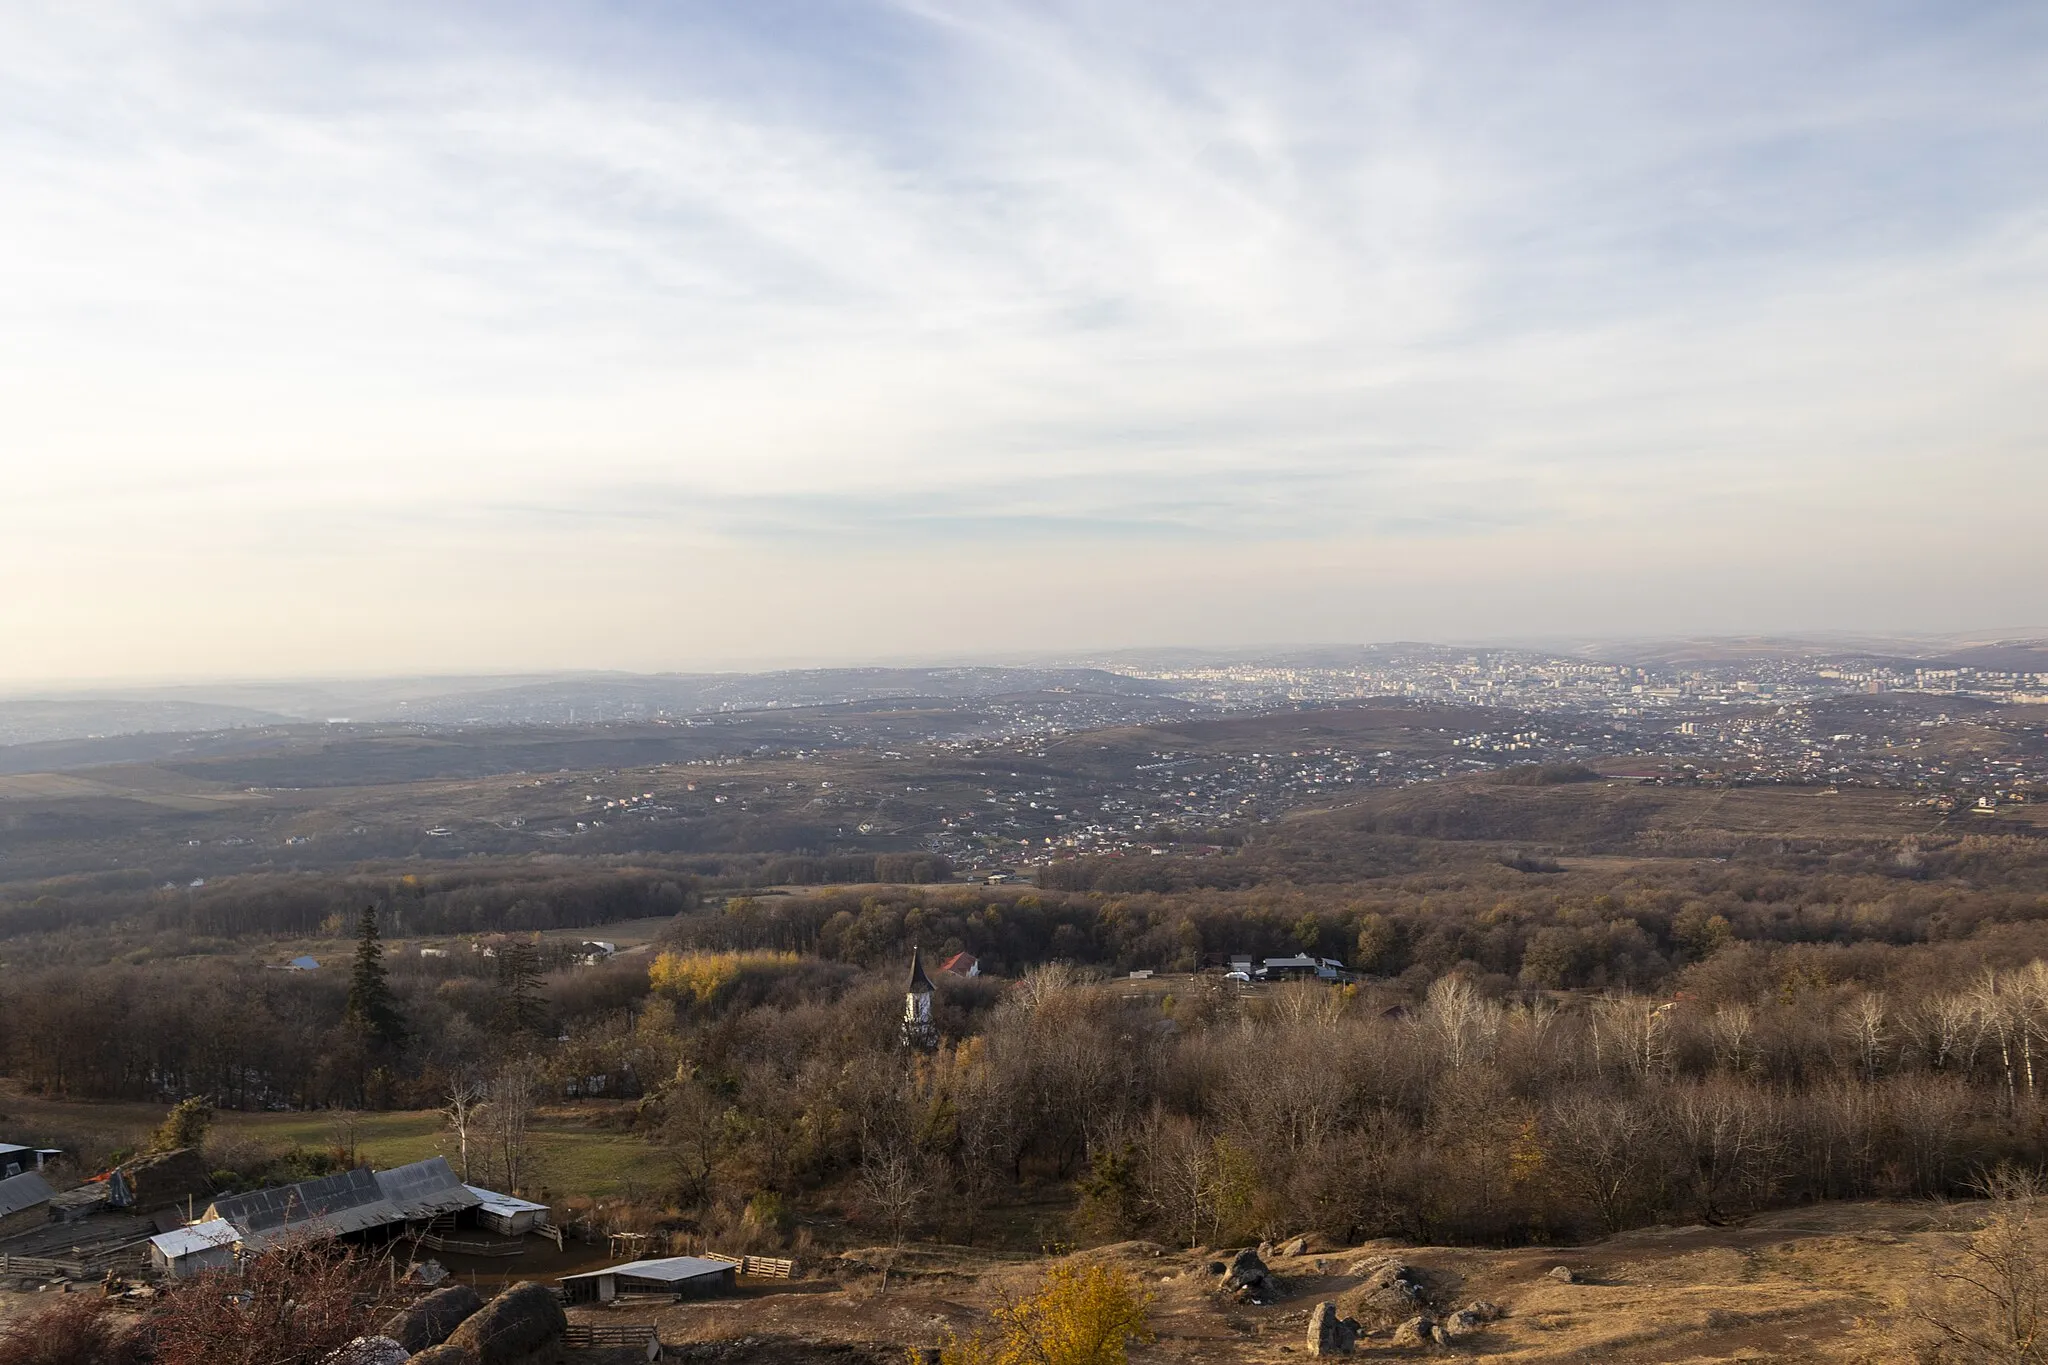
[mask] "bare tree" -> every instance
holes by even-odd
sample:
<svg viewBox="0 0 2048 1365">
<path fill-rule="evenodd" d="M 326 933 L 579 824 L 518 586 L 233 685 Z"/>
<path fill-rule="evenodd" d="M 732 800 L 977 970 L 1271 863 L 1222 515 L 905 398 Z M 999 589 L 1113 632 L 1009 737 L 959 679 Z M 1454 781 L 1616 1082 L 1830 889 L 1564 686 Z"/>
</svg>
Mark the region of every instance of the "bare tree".
<svg viewBox="0 0 2048 1365">
<path fill-rule="evenodd" d="M 1184 1238 L 1191 1248 L 1198 1244 L 1204 1231 L 1213 1228 L 1212 1197 L 1215 1173 L 1214 1148 L 1190 1119 L 1156 1113 L 1147 1125 L 1142 1143 L 1143 1183 L 1148 1202 L 1177 1236 Z"/>
<path fill-rule="evenodd" d="M 1854 1050 L 1859 1073 L 1866 1082 L 1875 1081 L 1882 1063 L 1889 1033 L 1886 1003 L 1883 994 L 1865 991 L 1860 993 L 1850 1001 L 1842 1016 L 1842 1026 Z"/>
<path fill-rule="evenodd" d="M 507 1065 L 492 1076 L 488 1083 L 477 1132 L 483 1151 L 483 1165 L 488 1174 L 508 1192 L 516 1193 L 532 1180 L 535 1154 L 531 1142 L 531 1124 L 536 1103 L 537 1083 L 534 1065 L 526 1060 Z"/>
<path fill-rule="evenodd" d="M 679 1199 L 685 1208 L 702 1206 L 710 1200 L 725 1135 L 726 1120 L 730 1107 L 720 1102 L 693 1079 L 681 1079 L 664 1091 L 662 1135 L 677 1181 Z"/>
<path fill-rule="evenodd" d="M 891 1125 L 880 1125 L 863 1133 L 857 1179 L 860 1200 L 864 1209 L 887 1229 L 891 1249 L 899 1249 L 931 1190 L 924 1162 L 908 1134 Z M 888 1266 L 884 1267 L 883 1287 L 886 1291 Z"/>
<path fill-rule="evenodd" d="M 1923 1360 L 1971 1365 L 2039 1365 L 2048 1358 L 2048 1227 L 2044 1227 L 2044 1182 L 2038 1173 L 2003 1167 L 1983 1178 L 1980 1186 L 1992 1205 L 1982 1225 L 1932 1274 L 1932 1282 L 1909 1300 L 1901 1321 L 1903 1345 Z"/>
<path fill-rule="evenodd" d="M 1626 1227 L 1630 1213 L 1649 1200 L 1659 1154 L 1654 1116 L 1642 1105 L 1627 1098 L 1575 1095 L 1562 1098 L 1547 1111 L 1542 1126 L 1542 1150 L 1557 1179 L 1568 1191 L 1591 1204 L 1610 1233 Z"/>
<path fill-rule="evenodd" d="M 1714 1077 L 1699 1085 L 1676 1088 L 1670 1093 L 1669 1122 L 1699 1216 L 1708 1224 L 1720 1222 L 1729 1199 L 1744 1194 L 1760 1200 L 1776 1175 L 1784 1144 L 1784 1133 L 1772 1095 L 1727 1078 Z"/>
<path fill-rule="evenodd" d="M 1709 1027 L 1717 1065 L 1728 1071 L 1739 1073 L 1745 1071 L 1754 1063 L 1756 1019 L 1756 1012 L 1749 1005 L 1737 1003 L 1720 1007 L 1714 1012 Z"/>
<path fill-rule="evenodd" d="M 482 1083 L 467 1077 L 460 1077 L 451 1083 L 441 1110 L 457 1148 L 459 1168 L 462 1180 L 466 1183 L 472 1178 L 472 1140 L 488 1091 Z"/>
<path fill-rule="evenodd" d="M 1434 1044 L 1445 1066 L 1454 1072 L 1489 1055 L 1501 1029 L 1503 1007 L 1482 997 L 1468 979 L 1456 975 L 1438 979 L 1430 988 L 1425 1004 L 1416 1016 L 1421 1032 Z"/>
<path fill-rule="evenodd" d="M 357 1156 L 362 1117 L 361 1113 L 353 1109 L 344 1108 L 333 1112 L 330 1122 L 330 1130 L 333 1136 L 336 1153 L 345 1168 L 354 1168 L 357 1164 Z"/>
<path fill-rule="evenodd" d="M 1912 1017 L 1929 1065 L 1937 1071 L 1957 1069 L 1966 1071 L 1974 1064 L 1986 1021 L 1977 1010 L 1975 1001 L 1970 994 L 1957 992 L 1936 995 L 1922 1002 Z"/>
<path fill-rule="evenodd" d="M 1669 1067 L 1672 1006 L 1630 996 L 1606 998 L 1597 1002 L 1594 1017 L 1594 1039 L 1596 1066 L 1618 1065 L 1639 1081 L 1662 1075 Z"/>
</svg>

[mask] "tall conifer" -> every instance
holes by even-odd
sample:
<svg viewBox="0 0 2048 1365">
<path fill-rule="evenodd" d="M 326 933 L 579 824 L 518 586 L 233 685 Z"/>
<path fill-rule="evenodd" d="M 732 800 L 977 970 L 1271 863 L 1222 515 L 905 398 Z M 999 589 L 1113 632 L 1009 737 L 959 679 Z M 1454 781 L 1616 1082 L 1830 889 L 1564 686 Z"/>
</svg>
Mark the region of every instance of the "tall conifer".
<svg viewBox="0 0 2048 1365">
<path fill-rule="evenodd" d="M 348 1022 L 381 1043 L 395 1050 L 402 1048 L 406 1039 L 406 1031 L 387 980 L 375 906 L 365 907 L 359 922 L 358 941 L 353 963 L 346 1012 Z"/>
</svg>

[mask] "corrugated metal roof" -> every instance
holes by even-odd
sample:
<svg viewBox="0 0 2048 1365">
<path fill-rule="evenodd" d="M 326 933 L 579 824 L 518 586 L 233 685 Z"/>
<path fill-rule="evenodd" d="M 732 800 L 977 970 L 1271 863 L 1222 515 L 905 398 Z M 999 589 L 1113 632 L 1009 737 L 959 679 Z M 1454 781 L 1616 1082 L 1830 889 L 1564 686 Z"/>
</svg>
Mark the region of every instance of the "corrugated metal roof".
<svg viewBox="0 0 2048 1365">
<path fill-rule="evenodd" d="M 215 1248 L 230 1245 L 240 1239 L 236 1229 L 224 1219 L 211 1219 L 156 1235 L 149 1240 L 168 1260 Z"/>
<path fill-rule="evenodd" d="M 217 1199 L 208 1211 L 209 1218 L 221 1218 L 233 1223 L 250 1243 L 261 1245 L 302 1227 L 334 1237 L 405 1220 L 405 1215 L 385 1198 L 374 1173 L 365 1166 L 334 1176 Z"/>
<path fill-rule="evenodd" d="M 41 1174 L 28 1171 L 0 1181 L 0 1218 L 50 1202 L 55 1193 Z"/>
<path fill-rule="evenodd" d="M 468 1191 L 478 1199 L 478 1206 L 487 1212 L 502 1216 L 509 1216 L 522 1212 L 550 1212 L 550 1206 L 535 1203 L 475 1186 L 464 1186 Z"/>
<path fill-rule="evenodd" d="M 385 1199 L 409 1218 L 423 1218 L 475 1207 L 483 1202 L 479 1195 L 460 1182 L 445 1159 L 436 1157 L 374 1174 Z"/>
<path fill-rule="evenodd" d="M 738 1267 L 730 1262 L 687 1256 L 680 1256 L 631 1262 L 595 1271 L 559 1277 L 563 1281 L 610 1275 L 620 1275 L 666 1283 L 677 1283 L 714 1274 L 737 1271 Z"/>
</svg>

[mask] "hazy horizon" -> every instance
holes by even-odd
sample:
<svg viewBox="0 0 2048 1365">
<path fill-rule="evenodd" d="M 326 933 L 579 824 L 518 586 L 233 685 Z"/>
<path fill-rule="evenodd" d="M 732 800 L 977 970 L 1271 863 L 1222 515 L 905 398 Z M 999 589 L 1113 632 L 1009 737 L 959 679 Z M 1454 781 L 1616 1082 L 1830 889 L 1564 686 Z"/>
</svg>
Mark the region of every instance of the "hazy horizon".
<svg viewBox="0 0 2048 1365">
<path fill-rule="evenodd" d="M 2038 546 L 2048 472 L 2048 10 L 2017 3 L 1522 9 L 1412 3 L 1245 6 L 793 2 L 675 7 L 123 5 L 0 13 L 0 478 L 0 686 L 574 671 L 708 671 L 1304 640 L 1483 640 L 1975 631 L 2048 617 Z"/>
<path fill-rule="evenodd" d="M 1144 656 L 1178 656 L 1212 662 L 1270 660 L 1310 654 L 1417 647 L 1599 659 L 1620 657 L 1645 647 L 1691 645 L 1724 649 L 1728 658 L 1761 657 L 1773 650 L 1805 650 L 1818 656 L 1863 654 L 1937 658 L 1945 652 L 2003 644 L 2029 644 L 2048 652 L 2048 627 L 2013 627 L 1997 630 L 1882 634 L 1859 632 L 1781 632 L 1735 635 L 1652 635 L 1600 638 L 1272 640 L 1231 645 L 1185 641 L 1094 649 L 728 659 L 675 668 L 631 669 L 594 666 L 569 668 L 216 674 L 0 679 L 0 700 L 223 692 L 269 688 L 294 688 L 469 684 L 486 685 L 581 679 L 653 679 L 665 677 L 750 677 L 782 673 L 999 669 L 1046 670 L 1140 666 Z"/>
</svg>

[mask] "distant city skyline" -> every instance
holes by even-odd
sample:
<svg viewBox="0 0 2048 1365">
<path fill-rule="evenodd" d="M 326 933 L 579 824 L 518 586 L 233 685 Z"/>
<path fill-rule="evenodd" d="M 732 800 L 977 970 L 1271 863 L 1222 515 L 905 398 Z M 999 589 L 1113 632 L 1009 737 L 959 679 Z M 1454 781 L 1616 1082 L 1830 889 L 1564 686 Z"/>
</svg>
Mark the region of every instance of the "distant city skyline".
<svg viewBox="0 0 2048 1365">
<path fill-rule="evenodd" d="M 2048 9 L 2022 4 L 1629 6 L 1024 4 L 787 2 L 647 8 L 521 4 L 16 7 L 0 26 L 0 684 L 597 668 L 656 671 L 1355 639 L 1508 641 L 1822 631 L 2016 633 L 2048 616 L 2039 552 L 2048 480 Z"/>
</svg>

